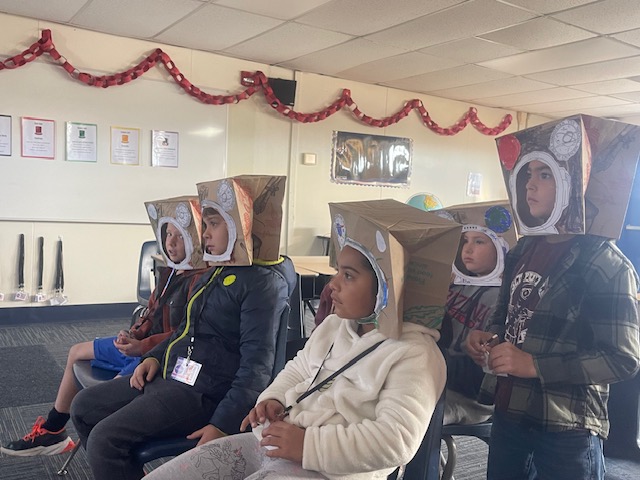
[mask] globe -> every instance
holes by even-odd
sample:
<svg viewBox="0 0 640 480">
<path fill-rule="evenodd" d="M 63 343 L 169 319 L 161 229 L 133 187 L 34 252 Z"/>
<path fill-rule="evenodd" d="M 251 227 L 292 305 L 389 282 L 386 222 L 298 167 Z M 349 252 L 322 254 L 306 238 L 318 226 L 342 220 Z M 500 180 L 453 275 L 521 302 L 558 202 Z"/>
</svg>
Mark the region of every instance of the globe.
<svg viewBox="0 0 640 480">
<path fill-rule="evenodd" d="M 439 209 L 443 208 L 442 202 L 434 194 L 428 193 L 421 193 L 411 196 L 406 202 L 407 204 L 420 209 L 427 211 Z"/>
</svg>

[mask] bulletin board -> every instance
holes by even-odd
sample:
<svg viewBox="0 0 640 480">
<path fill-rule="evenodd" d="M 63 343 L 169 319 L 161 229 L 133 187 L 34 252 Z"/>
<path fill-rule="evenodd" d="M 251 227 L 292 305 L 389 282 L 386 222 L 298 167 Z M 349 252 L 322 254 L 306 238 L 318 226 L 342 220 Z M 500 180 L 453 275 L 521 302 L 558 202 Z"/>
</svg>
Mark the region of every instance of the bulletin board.
<svg viewBox="0 0 640 480">
<path fill-rule="evenodd" d="M 113 223 L 148 223 L 143 201 L 196 193 L 195 183 L 224 177 L 226 171 L 228 106 L 205 105 L 183 92 L 174 82 L 141 78 L 125 85 L 105 89 L 87 86 L 73 80 L 58 66 L 37 61 L 19 69 L 0 71 L 0 115 L 10 115 L 12 124 L 12 156 L 0 156 L 0 220 L 15 220 Z M 20 117 L 35 117 L 55 120 L 55 159 L 21 158 Z M 97 125 L 97 163 L 65 161 L 65 140 L 66 122 L 77 122 Z M 111 126 L 140 129 L 140 165 L 112 165 L 110 159 Z M 151 167 L 152 130 L 176 131 L 179 136 L 179 167 Z"/>
</svg>

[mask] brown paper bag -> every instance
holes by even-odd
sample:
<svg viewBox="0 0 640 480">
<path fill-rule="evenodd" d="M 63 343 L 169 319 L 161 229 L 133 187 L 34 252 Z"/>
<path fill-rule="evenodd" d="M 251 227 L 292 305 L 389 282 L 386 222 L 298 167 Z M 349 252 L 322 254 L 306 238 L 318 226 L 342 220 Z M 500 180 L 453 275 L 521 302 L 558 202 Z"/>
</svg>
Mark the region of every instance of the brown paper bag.
<svg viewBox="0 0 640 480">
<path fill-rule="evenodd" d="M 379 330 L 389 338 L 400 338 L 403 321 L 417 323 L 433 328 L 440 328 L 448 290 L 452 263 L 456 252 L 461 228 L 459 224 L 430 212 L 426 212 L 394 200 L 387 199 L 361 202 L 330 203 L 332 222 L 332 241 L 337 252 L 347 245 L 361 246 L 369 260 L 374 259 L 383 274 L 383 281 L 379 283 L 377 307 Z"/>
<path fill-rule="evenodd" d="M 196 196 L 183 196 L 167 199 L 145 202 L 145 206 L 160 250 L 165 259 L 166 264 L 170 267 L 183 270 L 205 268 L 209 267 L 204 261 L 201 240 L 201 228 L 200 205 Z M 186 259 L 178 265 L 171 261 L 165 249 L 166 228 L 169 222 L 180 231 L 184 239 Z"/>
</svg>

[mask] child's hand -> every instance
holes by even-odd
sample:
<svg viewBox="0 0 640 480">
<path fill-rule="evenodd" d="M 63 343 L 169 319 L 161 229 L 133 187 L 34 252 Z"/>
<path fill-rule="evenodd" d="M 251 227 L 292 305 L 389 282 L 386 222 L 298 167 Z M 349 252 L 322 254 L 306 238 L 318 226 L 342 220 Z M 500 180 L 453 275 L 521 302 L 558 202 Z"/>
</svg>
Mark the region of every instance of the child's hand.
<svg viewBox="0 0 640 480">
<path fill-rule="evenodd" d="M 262 431 L 263 438 L 259 445 L 264 446 L 272 446 L 276 448 L 265 451 L 265 456 L 281 458 L 302 464 L 305 430 L 289 423 L 282 421 L 275 421 Z"/>
<path fill-rule="evenodd" d="M 535 378 L 539 376 L 535 367 L 532 355 L 523 351 L 509 342 L 504 342 L 492 348 L 489 354 L 489 359 L 488 364 L 495 374 L 507 374 L 523 378 Z"/>
<path fill-rule="evenodd" d="M 269 399 L 261 402 L 256 405 L 243 420 L 240 427 L 240 431 L 245 431 L 249 424 L 253 427 L 255 427 L 259 424 L 263 424 L 267 420 L 273 422 L 279 419 L 281 414 L 284 412 L 284 406 L 278 401 L 273 399 Z"/>
<path fill-rule="evenodd" d="M 479 330 L 473 330 L 469 335 L 466 341 L 463 345 L 464 349 L 477 365 L 484 367 L 486 366 L 486 352 L 492 347 L 487 347 L 488 342 L 492 339 L 493 335 L 492 333 Z"/>
<path fill-rule="evenodd" d="M 126 339 L 127 339 L 131 336 L 127 330 L 120 330 L 117 335 L 115 342 L 114 340 L 115 345 L 124 343 Z"/>
<path fill-rule="evenodd" d="M 139 364 L 134 371 L 130 379 L 130 386 L 141 391 L 143 390 L 145 383 L 150 382 L 156 375 L 159 370 L 160 366 L 158 362 L 155 358 L 146 358 L 143 362 Z"/>
<path fill-rule="evenodd" d="M 142 346 L 142 342 L 132 337 L 127 337 L 118 342 L 119 341 L 114 342 L 115 347 L 124 355 L 133 357 L 140 356 L 144 353 Z"/>
</svg>

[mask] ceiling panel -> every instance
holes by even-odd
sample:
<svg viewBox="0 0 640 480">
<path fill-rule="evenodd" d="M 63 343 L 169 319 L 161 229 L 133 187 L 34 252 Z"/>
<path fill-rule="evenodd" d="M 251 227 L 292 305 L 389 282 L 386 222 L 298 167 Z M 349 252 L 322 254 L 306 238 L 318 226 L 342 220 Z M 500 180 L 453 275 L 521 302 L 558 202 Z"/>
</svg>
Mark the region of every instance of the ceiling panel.
<svg viewBox="0 0 640 480">
<path fill-rule="evenodd" d="M 0 12 L 5 12 L 13 14 L 57 22 L 68 22 L 87 2 L 87 0 L 22 0 L 18 1 L 14 0 L 0 0 Z"/>
<path fill-rule="evenodd" d="M 527 75 L 528 78 L 544 82 L 552 83 L 558 85 L 568 85 L 624 78 L 636 75 L 640 75 L 640 56 L 632 57 L 586 65 Z"/>
<path fill-rule="evenodd" d="M 618 93 L 611 95 L 617 98 L 633 102 L 640 103 L 640 91 L 636 91 L 634 92 Z"/>
<path fill-rule="evenodd" d="M 552 101 L 556 101 L 593 96 L 593 94 L 562 87 L 548 89 L 507 95 L 501 95 L 493 97 L 483 98 L 480 103 L 485 105 L 497 107 L 512 108 L 516 105 L 520 106 L 525 105 L 534 104 Z"/>
<path fill-rule="evenodd" d="M 229 7 L 248 12 L 284 20 L 289 20 L 297 17 L 311 10 L 324 4 L 330 3 L 334 0 L 271 0 L 267 1 L 245 0 L 214 0 L 210 3 Z"/>
<path fill-rule="evenodd" d="M 517 47 L 526 50 L 533 50 L 555 46 L 578 41 L 594 37 L 594 34 L 580 28 L 567 25 L 549 18 L 535 18 L 535 19 L 513 26 L 502 29 L 489 33 L 481 35 L 482 38 L 496 42 Z"/>
<path fill-rule="evenodd" d="M 360 36 L 388 28 L 443 9 L 461 3 L 467 0 L 403 0 L 400 6 L 397 1 L 381 0 L 343 0 L 331 2 L 297 19 L 298 22 L 326 29 Z"/>
<path fill-rule="evenodd" d="M 535 14 L 491 0 L 477 0 L 472 2 L 468 2 L 438 13 L 419 18 L 410 22 L 368 36 L 369 39 L 383 44 L 388 44 L 409 50 L 418 49 L 454 40 L 462 39 L 508 26 L 534 18 Z"/>
<path fill-rule="evenodd" d="M 204 7 L 202 3 L 196 0 L 140 0 L 133 2 L 126 0 L 94 0 L 72 19 L 73 24 L 90 29 L 125 36 L 134 30 L 139 38 L 145 38 L 154 36 L 181 19 L 185 17 L 198 8 Z M 144 21 L 139 20 L 144 17 Z"/>
<path fill-rule="evenodd" d="M 553 17 L 565 22 L 602 34 L 608 34 L 620 32 L 636 28 L 640 22 L 640 8 L 637 0 L 602 0 L 604 1 L 594 3 L 576 8 L 568 11 L 554 14 Z"/>
<path fill-rule="evenodd" d="M 509 77 L 511 75 L 491 70 L 474 65 L 465 65 L 459 67 L 425 74 L 385 83 L 390 86 L 421 92 L 431 92 L 442 89 L 468 85 Z"/>
<path fill-rule="evenodd" d="M 483 66 L 517 75 L 523 75 L 574 66 L 594 63 L 613 59 L 640 55 L 640 50 L 636 47 L 625 45 L 611 39 L 599 37 L 583 41 L 538 51 L 519 54 L 514 56 L 496 59 L 479 63 Z"/>
<path fill-rule="evenodd" d="M 576 99 L 527 105 L 527 110 L 531 112 L 543 114 L 564 111 L 581 111 L 589 108 L 613 106 L 631 103 L 626 101 L 605 96 L 591 96 L 593 97 L 588 97 Z M 513 108 L 519 109 L 520 105 Z"/>
<path fill-rule="evenodd" d="M 635 29 L 623 33 L 619 33 L 611 36 L 611 37 L 624 42 L 640 47 L 640 29 Z"/>
<path fill-rule="evenodd" d="M 395 47 L 380 45 L 364 39 L 360 38 L 324 50 L 300 57 L 294 60 L 283 62 L 281 66 L 298 70 L 335 75 L 337 72 L 349 69 L 359 65 L 383 58 L 398 55 L 404 53 L 402 50 Z"/>
<path fill-rule="evenodd" d="M 575 85 L 571 85 L 571 88 L 591 93 L 606 95 L 610 94 L 636 91 L 640 91 L 640 82 L 635 81 L 628 79 L 615 79 L 599 82 L 595 82 Z"/>
<path fill-rule="evenodd" d="M 546 14 L 560 11 L 595 2 L 596 0 L 508 0 L 508 3 L 514 4 L 533 11 Z"/>
<path fill-rule="evenodd" d="M 457 61 L 432 56 L 417 52 L 412 52 L 404 54 L 385 58 L 364 64 L 336 73 L 338 77 L 359 81 L 372 82 L 384 82 L 435 71 L 447 69 L 460 65 Z"/>
<path fill-rule="evenodd" d="M 590 108 L 582 108 L 577 111 L 574 109 L 556 112 L 551 115 L 558 118 L 566 117 L 578 113 L 583 113 L 589 115 L 607 117 L 615 117 L 622 118 L 626 121 L 631 121 L 631 116 L 638 113 L 640 104 L 629 104 Z M 640 116 L 638 118 L 630 123 L 640 124 Z"/>
<path fill-rule="evenodd" d="M 239 11 L 215 5 L 207 4 L 190 16 L 155 37 L 158 40 L 166 43 L 184 46 L 197 49 L 219 51 L 258 35 L 283 23 L 282 21 L 266 17 Z"/>
<path fill-rule="evenodd" d="M 287 23 L 272 30 L 229 48 L 223 51 L 232 56 L 273 64 L 292 59 L 348 41 L 353 37 L 341 33 L 333 32 L 295 23 Z"/>
<path fill-rule="evenodd" d="M 498 95 L 504 95 L 544 89 L 553 88 L 553 85 L 535 81 L 520 77 L 512 77 L 508 78 L 481 83 L 460 87 L 434 91 L 431 93 L 437 96 L 462 100 L 474 100 L 481 99 L 485 97 L 494 97 Z"/>
<path fill-rule="evenodd" d="M 475 63 L 500 57 L 514 55 L 523 51 L 519 49 L 511 46 L 496 43 L 479 38 L 472 37 L 466 39 L 454 41 L 429 47 L 419 50 L 419 52 L 443 58 L 448 58 L 457 60 L 463 63 Z"/>
</svg>

